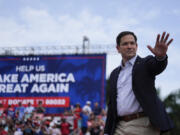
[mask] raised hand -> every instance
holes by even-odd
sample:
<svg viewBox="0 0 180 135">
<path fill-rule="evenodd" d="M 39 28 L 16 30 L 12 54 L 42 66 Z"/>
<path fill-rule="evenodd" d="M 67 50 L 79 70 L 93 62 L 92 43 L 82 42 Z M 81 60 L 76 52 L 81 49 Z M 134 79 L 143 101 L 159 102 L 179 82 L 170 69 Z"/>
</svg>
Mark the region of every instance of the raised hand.
<svg viewBox="0 0 180 135">
<path fill-rule="evenodd" d="M 173 39 L 170 39 L 168 42 L 169 34 L 168 32 L 166 35 L 166 31 L 165 33 L 164 31 L 161 37 L 159 33 L 157 36 L 156 43 L 153 49 L 150 45 L 147 46 L 148 48 L 156 57 L 161 58 L 167 55 L 166 54 L 166 53 L 168 49 L 168 46 L 172 43 Z"/>
</svg>

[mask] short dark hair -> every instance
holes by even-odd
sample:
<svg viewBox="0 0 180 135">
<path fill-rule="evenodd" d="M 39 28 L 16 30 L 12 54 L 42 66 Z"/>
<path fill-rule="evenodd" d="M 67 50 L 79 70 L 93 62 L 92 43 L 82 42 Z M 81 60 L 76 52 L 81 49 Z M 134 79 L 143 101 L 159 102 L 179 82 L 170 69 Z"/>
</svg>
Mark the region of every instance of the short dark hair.
<svg viewBox="0 0 180 135">
<path fill-rule="evenodd" d="M 116 44 L 119 45 L 120 45 L 121 39 L 122 37 L 128 35 L 132 35 L 137 43 L 137 38 L 135 34 L 133 32 L 129 31 L 124 31 L 120 33 L 119 33 L 116 39 Z"/>
</svg>

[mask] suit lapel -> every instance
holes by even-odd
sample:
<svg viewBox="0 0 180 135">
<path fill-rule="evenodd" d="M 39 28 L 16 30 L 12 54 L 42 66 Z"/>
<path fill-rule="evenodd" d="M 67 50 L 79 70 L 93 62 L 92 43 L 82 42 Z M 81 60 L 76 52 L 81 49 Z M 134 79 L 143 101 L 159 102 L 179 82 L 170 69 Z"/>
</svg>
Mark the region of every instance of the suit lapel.
<svg viewBox="0 0 180 135">
<path fill-rule="evenodd" d="M 141 59 L 138 55 L 133 66 L 132 73 L 132 81 L 134 78 L 134 72 L 138 64 L 140 63 Z"/>
</svg>

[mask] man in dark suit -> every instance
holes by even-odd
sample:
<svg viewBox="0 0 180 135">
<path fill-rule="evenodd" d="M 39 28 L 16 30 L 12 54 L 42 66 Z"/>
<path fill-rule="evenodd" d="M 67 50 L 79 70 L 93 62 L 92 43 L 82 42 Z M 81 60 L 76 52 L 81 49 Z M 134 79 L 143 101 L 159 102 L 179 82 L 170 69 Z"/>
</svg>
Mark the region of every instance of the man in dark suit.
<svg viewBox="0 0 180 135">
<path fill-rule="evenodd" d="M 166 112 L 163 104 L 158 97 L 156 92 L 155 85 L 155 77 L 159 74 L 166 68 L 167 64 L 167 57 L 166 53 L 168 49 L 168 47 L 174 39 L 168 39 L 170 35 L 165 32 L 164 31 L 162 35 L 158 34 L 154 48 L 148 45 L 148 49 L 155 55 L 142 58 L 136 55 L 137 47 L 137 39 L 136 35 L 132 32 L 128 31 L 124 31 L 119 34 L 116 39 L 117 46 L 116 47 L 118 51 L 122 56 L 122 60 L 119 67 L 113 70 L 110 76 L 110 89 L 108 94 L 109 96 L 108 108 L 106 124 L 104 130 L 104 134 L 111 135 L 158 135 L 162 132 L 168 131 L 173 128 L 173 124 Z"/>
</svg>

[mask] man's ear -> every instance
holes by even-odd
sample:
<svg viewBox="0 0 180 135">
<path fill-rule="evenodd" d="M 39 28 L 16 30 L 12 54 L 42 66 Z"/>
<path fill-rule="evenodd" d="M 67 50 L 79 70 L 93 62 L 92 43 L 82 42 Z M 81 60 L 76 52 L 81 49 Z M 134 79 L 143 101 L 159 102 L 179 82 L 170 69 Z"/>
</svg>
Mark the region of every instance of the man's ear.
<svg viewBox="0 0 180 135">
<path fill-rule="evenodd" d="M 116 45 L 116 49 L 119 50 L 119 45 Z"/>
<path fill-rule="evenodd" d="M 119 53 L 120 51 L 120 46 L 118 45 L 116 45 L 116 48 Z"/>
</svg>

